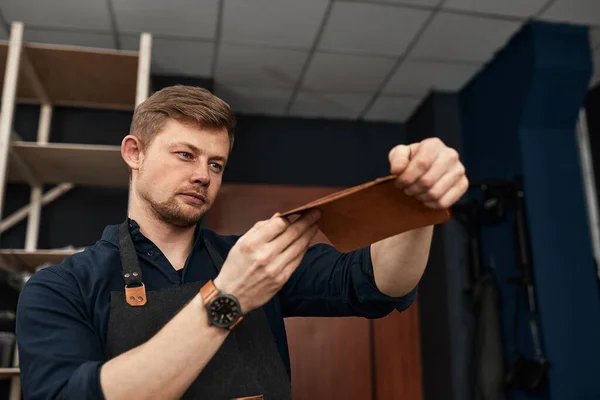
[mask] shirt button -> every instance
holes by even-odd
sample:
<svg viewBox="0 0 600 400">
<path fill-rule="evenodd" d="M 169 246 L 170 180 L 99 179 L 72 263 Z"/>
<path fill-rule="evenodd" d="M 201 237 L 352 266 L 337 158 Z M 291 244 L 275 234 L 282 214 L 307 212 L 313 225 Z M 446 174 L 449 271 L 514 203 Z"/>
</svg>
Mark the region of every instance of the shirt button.
<svg viewBox="0 0 600 400">
<path fill-rule="evenodd" d="M 149 255 L 147 256 L 153 256 L 154 254 L 154 250 L 149 250 L 147 254 Z"/>
</svg>

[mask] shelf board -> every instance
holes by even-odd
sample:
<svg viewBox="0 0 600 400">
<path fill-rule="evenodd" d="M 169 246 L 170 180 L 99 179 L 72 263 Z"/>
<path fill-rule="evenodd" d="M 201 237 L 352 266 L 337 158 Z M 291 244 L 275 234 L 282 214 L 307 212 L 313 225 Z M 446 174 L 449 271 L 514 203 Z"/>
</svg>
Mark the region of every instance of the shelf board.
<svg viewBox="0 0 600 400">
<path fill-rule="evenodd" d="M 53 105 L 122 110 L 133 110 L 135 106 L 136 87 L 139 53 L 135 51 L 114 50 L 73 46 L 24 43 L 23 48 Z M 40 104 L 40 100 L 36 95 L 23 70 L 24 59 L 21 57 L 21 68 L 17 93 L 17 103 Z M 0 41 L 0 89 L 2 86 L 9 45 L 9 41 Z"/>
<path fill-rule="evenodd" d="M 0 368 L 0 379 L 10 378 L 21 375 L 20 374 L 20 369 L 18 368 Z"/>
<path fill-rule="evenodd" d="M 83 250 L 80 249 L 47 249 L 31 250 L 31 251 L 23 249 L 0 249 L 0 268 L 10 270 L 35 272 L 37 267 L 47 263 L 53 264 L 57 264 L 61 262 L 67 257 Z"/>
<path fill-rule="evenodd" d="M 69 144 L 58 143 L 40 144 L 34 142 L 14 141 L 12 145 L 12 151 L 26 164 L 37 179 L 44 184 L 56 184 L 67 182 L 83 186 L 110 187 L 128 187 L 129 181 L 129 175 L 127 167 L 121 156 L 120 146 Z M 27 182 L 20 173 L 13 160 L 11 160 L 7 176 L 7 181 L 13 183 L 20 183 Z"/>
</svg>

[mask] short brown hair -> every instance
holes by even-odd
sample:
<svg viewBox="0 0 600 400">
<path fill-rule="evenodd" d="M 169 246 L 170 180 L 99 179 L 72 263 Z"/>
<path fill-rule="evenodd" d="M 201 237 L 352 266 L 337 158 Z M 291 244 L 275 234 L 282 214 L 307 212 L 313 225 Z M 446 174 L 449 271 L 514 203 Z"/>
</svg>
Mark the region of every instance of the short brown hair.
<svg viewBox="0 0 600 400">
<path fill-rule="evenodd" d="M 168 117 L 184 123 L 192 123 L 208 129 L 217 129 L 226 128 L 229 136 L 230 150 L 233 145 L 236 122 L 236 117 L 228 104 L 207 90 L 199 87 L 180 85 L 174 85 L 160 90 L 156 92 L 143 102 L 135 109 L 129 134 L 139 137 L 144 147 L 148 146 L 163 127 Z"/>
</svg>

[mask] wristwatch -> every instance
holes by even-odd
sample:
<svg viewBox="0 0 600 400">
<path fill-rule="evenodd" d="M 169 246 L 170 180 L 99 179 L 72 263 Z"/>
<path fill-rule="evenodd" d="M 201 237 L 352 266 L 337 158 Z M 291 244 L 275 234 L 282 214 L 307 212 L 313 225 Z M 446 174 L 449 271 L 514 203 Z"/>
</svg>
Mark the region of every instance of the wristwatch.
<svg viewBox="0 0 600 400">
<path fill-rule="evenodd" d="M 236 325 L 240 323 L 244 316 L 241 311 L 241 307 L 239 301 L 235 296 L 221 292 L 214 284 L 213 280 L 209 280 L 200 290 L 200 294 L 205 307 L 208 313 L 209 321 L 210 325 L 232 330 Z"/>
</svg>

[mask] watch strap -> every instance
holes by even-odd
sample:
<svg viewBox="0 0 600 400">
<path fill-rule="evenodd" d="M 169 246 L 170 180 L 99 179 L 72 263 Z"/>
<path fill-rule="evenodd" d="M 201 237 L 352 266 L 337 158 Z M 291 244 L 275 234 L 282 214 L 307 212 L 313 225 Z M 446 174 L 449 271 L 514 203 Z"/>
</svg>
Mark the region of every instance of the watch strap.
<svg viewBox="0 0 600 400">
<path fill-rule="evenodd" d="M 212 280 L 209 280 L 200 290 L 200 294 L 204 304 L 206 306 L 216 297 L 220 294 L 220 291 L 217 289 Z"/>
</svg>

